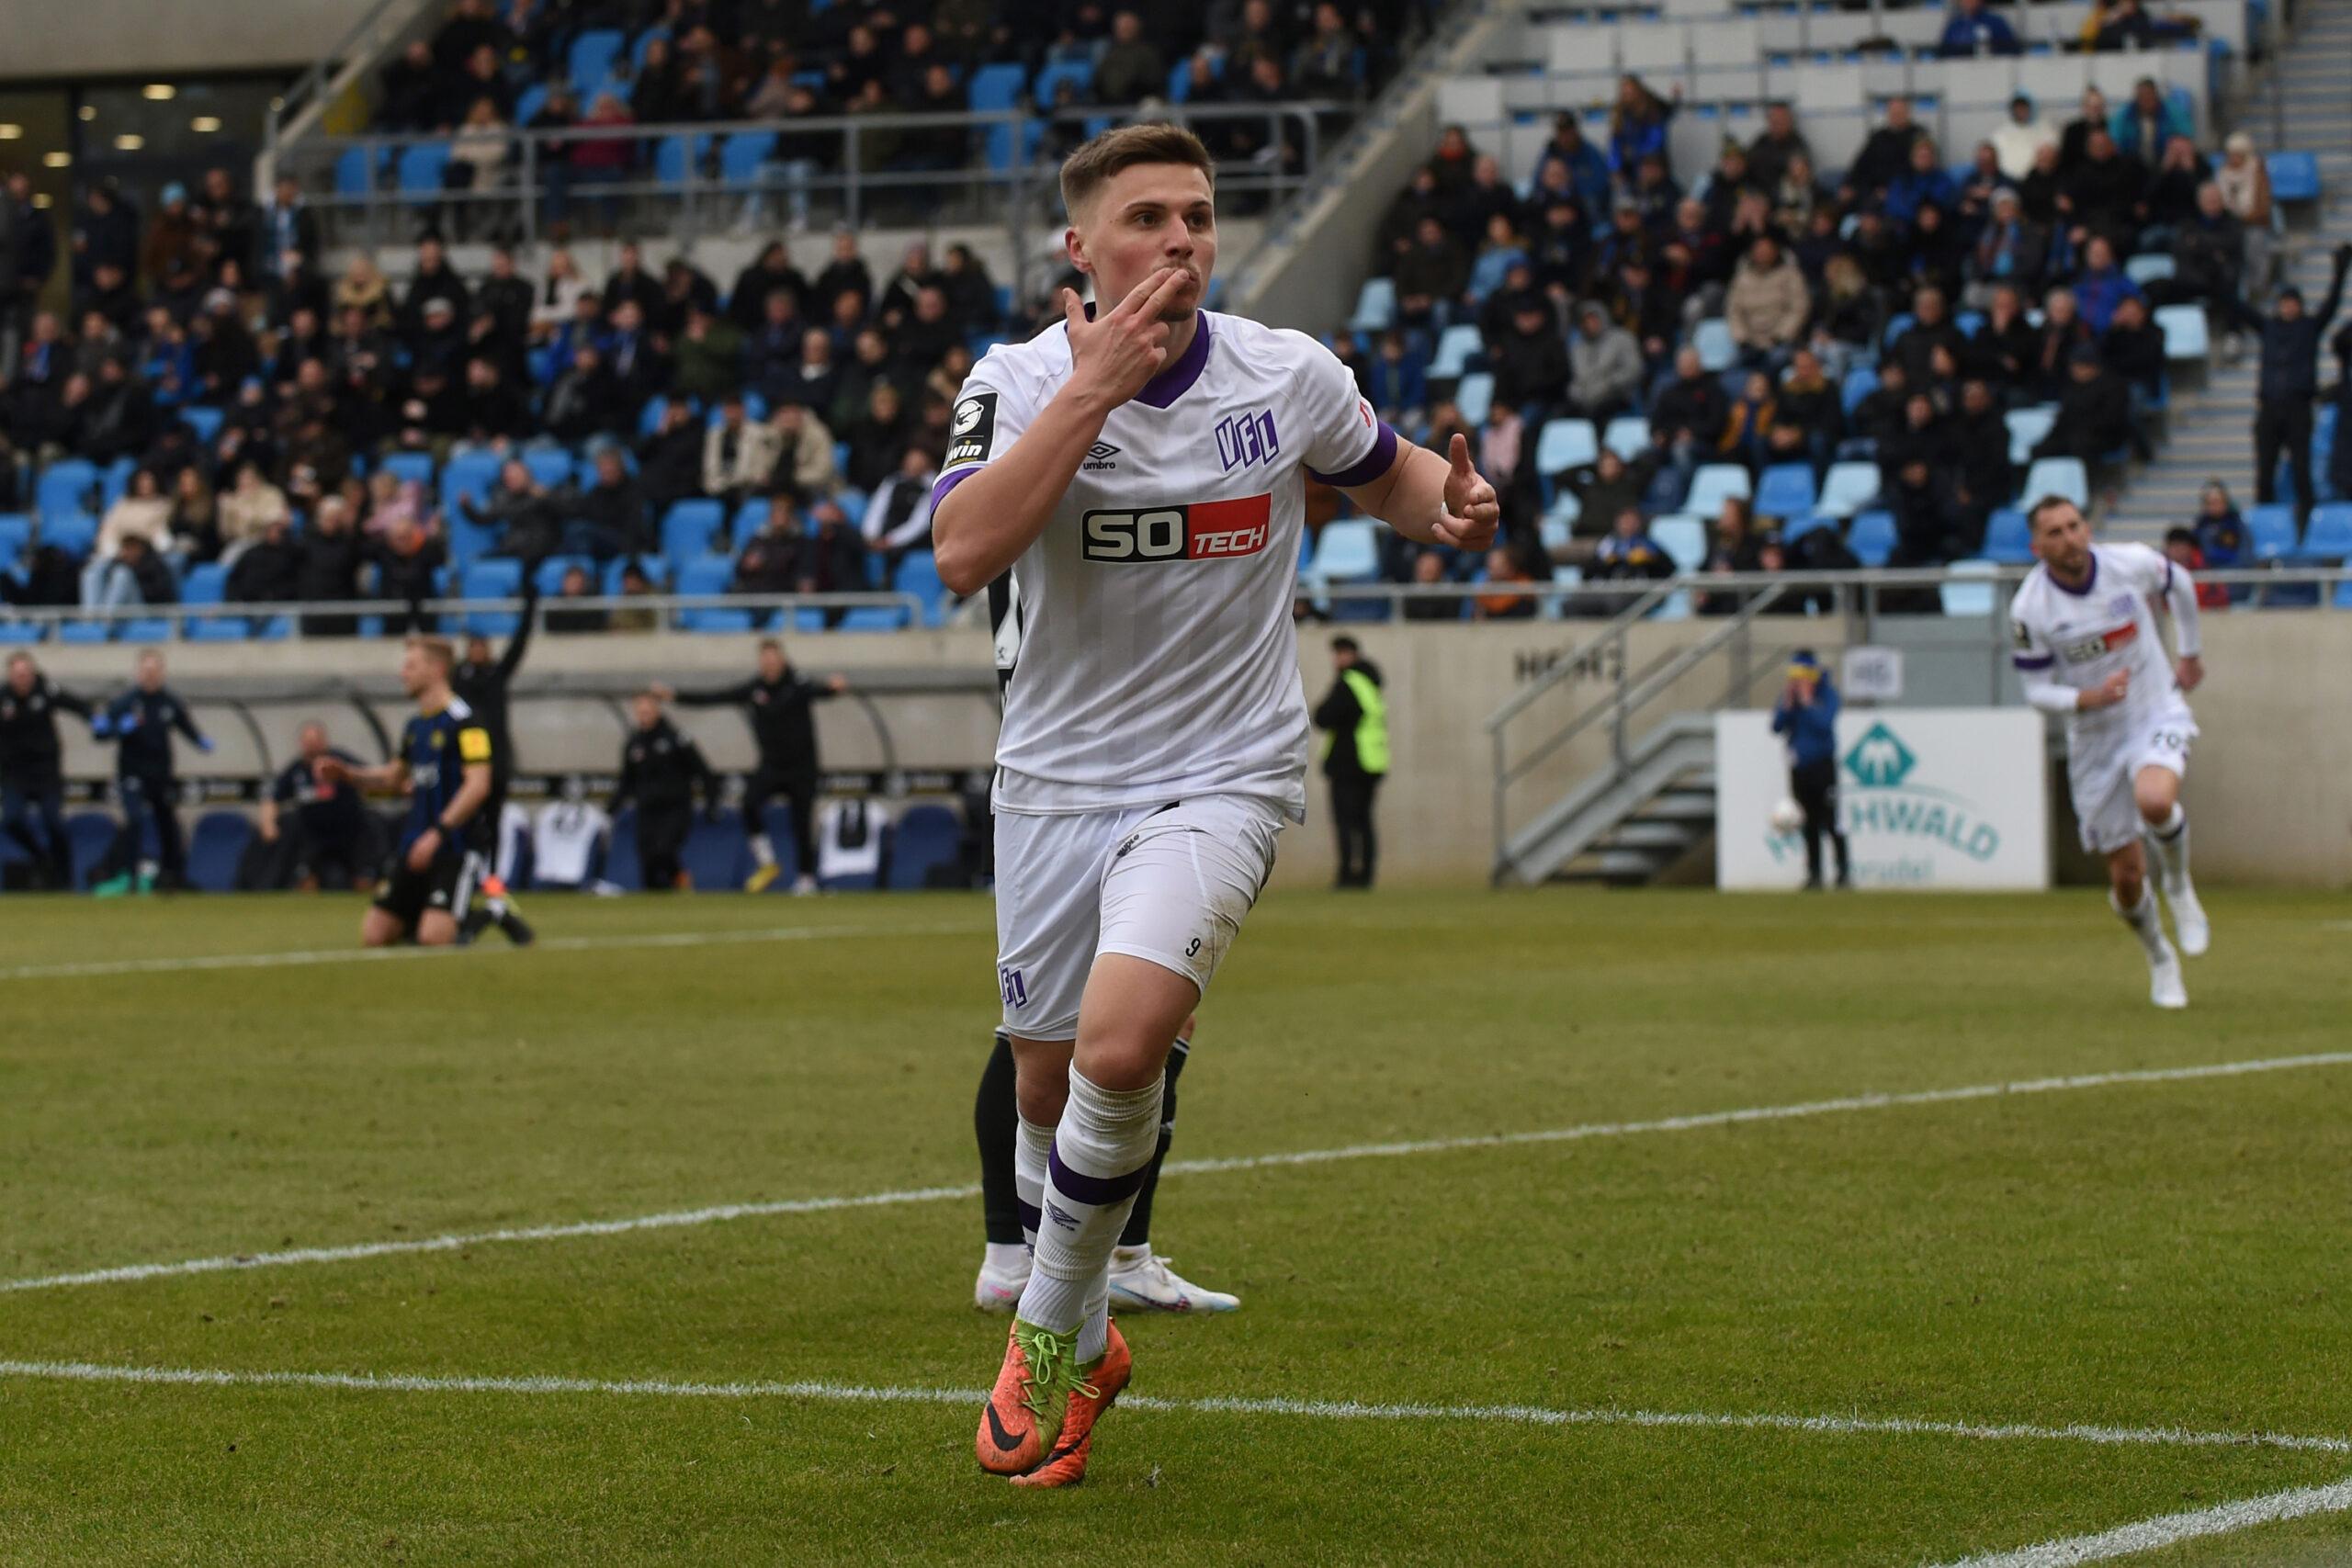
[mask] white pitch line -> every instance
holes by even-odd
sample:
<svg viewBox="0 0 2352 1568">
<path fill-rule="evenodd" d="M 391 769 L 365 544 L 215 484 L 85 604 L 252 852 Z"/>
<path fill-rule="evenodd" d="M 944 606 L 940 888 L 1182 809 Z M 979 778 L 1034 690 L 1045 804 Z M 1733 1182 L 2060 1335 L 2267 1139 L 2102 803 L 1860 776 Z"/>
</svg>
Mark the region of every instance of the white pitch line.
<svg viewBox="0 0 2352 1568">
<path fill-rule="evenodd" d="M 1984 1424 L 1894 1417 L 1654 1411 L 1605 1407 L 1569 1409 L 1525 1405 L 1453 1404 L 1283 1398 L 1180 1397 L 1121 1396 L 1122 1408 L 1156 1412 L 1361 1421 L 1462 1422 L 1554 1427 L 1592 1427 L 1787 1432 L 1828 1437 L 1875 1436 L 1946 1438 L 1979 1441 L 2043 1441 L 2117 1446 L 2258 1449 L 2352 1454 L 2352 1438 L 2079 1425 Z M 0 1379 L 209 1387 L 291 1388 L 423 1393 L 559 1393 L 689 1399 L 786 1399 L 849 1404 L 978 1404 L 984 1391 L 773 1381 L 707 1382 L 667 1380 L 445 1374 L 379 1374 L 121 1366 L 83 1362 L 0 1361 Z"/>
<path fill-rule="evenodd" d="M 2056 1540 L 2016 1551 L 1987 1553 L 1944 1564 L 1941 1568 L 2066 1568 L 2161 1550 L 2181 1542 L 2233 1533 L 2273 1522 L 2352 1510 L 2352 1478 L 2328 1485 L 2291 1489 L 2204 1509 L 2150 1518 L 2098 1533 Z"/>
<path fill-rule="evenodd" d="M 1929 1090 L 1868 1094 L 1824 1100 L 1546 1130 L 1374 1144 L 1245 1156 L 1170 1162 L 1162 1175 L 1204 1174 L 1600 1139 L 1802 1119 L 1853 1111 L 2046 1094 L 2125 1085 L 2186 1082 L 2300 1069 L 2352 1066 L 2352 1051 L 2165 1068 L 2129 1070 Z M 734 1203 L 614 1219 L 555 1224 L 420 1238 L 202 1258 L 172 1262 L 130 1265 L 0 1281 L 0 1294 L 288 1265 L 333 1263 L 401 1255 L 459 1250 L 480 1245 L 597 1237 L 738 1220 L 970 1199 L 981 1190 L 975 1183 L 859 1194 Z"/>
<path fill-rule="evenodd" d="M 428 948 L 415 947 L 358 948 L 78 962 L 0 968 L 0 982 L 60 978 L 85 978 L 134 975 L 395 962 L 481 954 L 508 949 L 502 947 Z M 543 938 L 533 944 L 535 951 L 565 952 L 701 947 L 714 945 L 854 938 L 982 934 L 983 927 L 939 924 L 922 925 L 757 928 L 744 930 Z"/>
</svg>

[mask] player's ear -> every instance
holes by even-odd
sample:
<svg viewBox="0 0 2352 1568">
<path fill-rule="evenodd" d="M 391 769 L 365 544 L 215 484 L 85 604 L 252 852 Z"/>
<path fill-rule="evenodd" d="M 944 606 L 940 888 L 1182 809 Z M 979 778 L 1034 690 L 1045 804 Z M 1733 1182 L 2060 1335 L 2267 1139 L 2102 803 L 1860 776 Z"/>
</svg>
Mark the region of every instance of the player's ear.
<svg viewBox="0 0 2352 1568">
<path fill-rule="evenodd" d="M 1073 225 L 1066 230 L 1064 239 L 1066 252 L 1073 266 L 1082 275 L 1092 276 L 1093 268 L 1085 253 L 1084 242 L 1080 230 Z"/>
</svg>

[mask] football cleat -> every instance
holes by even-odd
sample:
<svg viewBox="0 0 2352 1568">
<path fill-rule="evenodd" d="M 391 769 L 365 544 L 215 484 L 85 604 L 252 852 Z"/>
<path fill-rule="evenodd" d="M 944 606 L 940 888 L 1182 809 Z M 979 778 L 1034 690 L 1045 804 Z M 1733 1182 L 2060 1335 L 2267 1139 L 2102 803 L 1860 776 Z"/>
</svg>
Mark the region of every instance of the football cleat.
<svg viewBox="0 0 2352 1568">
<path fill-rule="evenodd" d="M 1061 1432 L 1069 1396 L 1078 1383 L 1074 1335 L 1057 1335 L 1015 1318 L 1009 1334 L 1007 1348 L 997 1382 L 988 1396 L 976 1437 L 976 1452 L 981 1467 L 991 1473 L 1015 1476 L 1037 1468 L 1051 1454 Z"/>
<path fill-rule="evenodd" d="M 536 939 L 536 932 L 521 917 L 510 908 L 499 918 L 498 924 L 512 944 L 518 947 L 530 945 Z"/>
<path fill-rule="evenodd" d="M 2165 888 L 2165 902 L 2170 906 L 2181 953 L 2188 957 L 2203 956 L 2210 948 L 2210 924 L 2191 885 L 2184 880 L 2177 889 L 2169 886 Z"/>
<path fill-rule="evenodd" d="M 976 1307 L 985 1312 L 1008 1313 L 1014 1310 L 1028 1281 L 1029 1272 L 1025 1267 L 1017 1271 L 994 1269 L 985 1260 L 976 1278 L 974 1298 Z"/>
<path fill-rule="evenodd" d="M 818 883 L 813 876 L 804 874 L 797 876 L 792 886 L 790 891 L 794 896 L 802 897 L 814 896 L 819 890 Z"/>
<path fill-rule="evenodd" d="M 1146 1247 L 1121 1247 L 1114 1253 L 1109 1279 L 1111 1304 L 1123 1310 L 1188 1314 L 1212 1314 L 1236 1311 L 1240 1304 L 1238 1295 L 1205 1289 L 1189 1281 L 1174 1272 L 1168 1258 Z"/>
<path fill-rule="evenodd" d="M 772 862 L 756 868 L 745 883 L 745 892 L 756 894 L 763 892 L 776 881 L 780 874 L 780 867 Z"/>
<path fill-rule="evenodd" d="M 2168 953 L 2163 961 L 2151 965 L 2151 1000 L 2158 1009 L 2181 1010 L 2189 1005 L 2178 959 Z"/>
<path fill-rule="evenodd" d="M 1114 1321 L 1108 1324 L 1105 1353 L 1080 1371 L 1078 1385 L 1069 1393 L 1058 1439 L 1043 1462 L 1028 1472 L 1012 1478 L 1013 1485 L 1040 1488 L 1073 1486 L 1084 1479 L 1091 1454 L 1091 1436 L 1100 1416 L 1108 1410 L 1131 1380 L 1132 1356 Z"/>
</svg>

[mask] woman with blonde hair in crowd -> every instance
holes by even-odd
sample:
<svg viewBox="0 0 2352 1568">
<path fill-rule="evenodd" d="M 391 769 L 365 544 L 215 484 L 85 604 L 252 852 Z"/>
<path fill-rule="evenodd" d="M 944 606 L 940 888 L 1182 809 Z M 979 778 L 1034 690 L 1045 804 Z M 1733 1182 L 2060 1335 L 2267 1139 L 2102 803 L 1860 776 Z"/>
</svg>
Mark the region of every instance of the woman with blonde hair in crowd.
<svg viewBox="0 0 2352 1568">
<path fill-rule="evenodd" d="M 392 321 L 389 288 L 381 272 L 368 254 L 355 254 L 342 276 L 333 286 L 332 297 L 335 314 L 353 309 L 361 310 L 370 329 L 387 328 Z"/>
<path fill-rule="evenodd" d="M 2258 307 L 2269 290 L 2278 243 L 2274 226 L 2274 197 L 2265 160 L 2258 154 L 2249 133 L 2239 130 L 2225 139 L 2222 164 L 2213 171 L 2213 180 L 2220 189 L 2227 210 L 2244 226 L 2245 253 L 2242 291 L 2249 303 Z"/>
</svg>

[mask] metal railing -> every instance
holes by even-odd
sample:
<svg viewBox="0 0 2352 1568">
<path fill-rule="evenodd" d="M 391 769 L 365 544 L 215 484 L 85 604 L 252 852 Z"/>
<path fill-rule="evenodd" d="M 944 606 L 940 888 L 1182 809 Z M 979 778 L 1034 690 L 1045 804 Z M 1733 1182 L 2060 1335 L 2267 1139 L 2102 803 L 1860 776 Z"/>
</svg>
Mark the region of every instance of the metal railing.
<svg viewBox="0 0 2352 1568">
<path fill-rule="evenodd" d="M 473 626 L 518 621 L 531 602 L 519 599 L 440 598 L 414 601 L 384 599 L 107 606 L 12 606 L 0 609 L 0 624 L 32 628 L 42 641 L 112 643 L 124 630 L 164 623 L 167 640 L 241 641 L 396 636 L 412 629 L 459 633 Z M 539 596 L 533 612 L 535 630 L 564 635 L 564 626 L 548 626 L 549 615 L 605 615 L 606 625 L 579 628 L 600 637 L 673 631 L 819 630 L 828 622 L 858 610 L 884 610 L 899 619 L 898 629 L 922 629 L 926 625 L 923 601 L 913 593 L 870 592 L 777 594 L 751 593 Z M 687 625 L 688 614 L 742 611 L 750 623 L 739 628 L 723 622 Z M 227 621 L 249 623 L 233 636 L 207 635 Z M 820 618 L 819 627 L 807 625 L 808 615 Z"/>
</svg>

